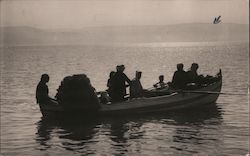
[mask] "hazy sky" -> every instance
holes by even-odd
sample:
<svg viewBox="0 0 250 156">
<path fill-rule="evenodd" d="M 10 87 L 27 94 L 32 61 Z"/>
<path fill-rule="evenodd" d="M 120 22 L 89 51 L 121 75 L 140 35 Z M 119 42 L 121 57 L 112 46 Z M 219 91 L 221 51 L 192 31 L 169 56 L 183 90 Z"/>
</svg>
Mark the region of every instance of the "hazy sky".
<svg viewBox="0 0 250 156">
<path fill-rule="evenodd" d="M 209 23 L 213 22 L 213 18 L 219 15 L 222 15 L 222 22 L 227 23 L 240 23 L 249 24 L 249 0 L 0 0 L 0 26 L 31 26 L 39 28 L 55 29 L 56 28 L 82 28 L 88 26 L 119 25 L 161 25 L 183 23 Z"/>
</svg>

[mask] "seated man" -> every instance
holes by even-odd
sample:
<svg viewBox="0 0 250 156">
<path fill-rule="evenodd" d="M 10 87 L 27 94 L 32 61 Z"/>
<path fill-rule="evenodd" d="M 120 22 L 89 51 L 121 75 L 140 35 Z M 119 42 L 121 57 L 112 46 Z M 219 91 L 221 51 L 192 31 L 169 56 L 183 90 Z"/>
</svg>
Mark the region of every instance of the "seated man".
<svg viewBox="0 0 250 156">
<path fill-rule="evenodd" d="M 47 87 L 46 83 L 49 82 L 49 78 L 48 74 L 43 74 L 41 77 L 41 79 L 38 85 L 37 84 L 36 93 L 36 99 L 38 104 L 45 103 L 51 103 L 55 104 L 56 103 L 54 99 L 50 98 L 48 94 L 49 93 L 48 86 Z"/>
<path fill-rule="evenodd" d="M 99 99 L 100 103 L 105 104 L 110 104 L 111 103 L 111 99 L 109 95 L 108 97 L 108 93 L 104 91 L 105 92 L 98 92 L 99 96 L 100 95 Z"/>
<path fill-rule="evenodd" d="M 183 69 L 184 65 L 182 64 L 177 64 L 177 71 L 175 71 L 175 72 L 172 79 L 172 83 L 171 83 L 173 88 L 176 89 L 182 89 L 186 87 L 187 81 L 187 75 L 185 71 Z"/>
<path fill-rule="evenodd" d="M 135 98 L 142 97 L 143 95 L 143 88 L 140 81 L 141 76 L 142 72 L 138 71 L 136 71 L 136 77 L 131 81 L 130 92 L 130 98 Z"/>
<path fill-rule="evenodd" d="M 113 88 L 113 78 L 115 74 L 115 72 L 113 71 L 111 71 L 109 77 L 108 81 L 107 82 L 107 87 L 108 87 L 107 91 L 109 96 L 112 97 L 113 97 L 113 91 L 114 93 Z"/>
<path fill-rule="evenodd" d="M 165 76 L 161 75 L 159 77 L 159 82 L 157 82 L 157 83 L 153 85 L 156 89 L 164 89 L 162 88 L 168 89 L 168 83 L 167 85 L 164 81 L 164 77 Z"/>
<path fill-rule="evenodd" d="M 199 81 L 199 76 L 197 72 L 197 71 L 199 67 L 197 63 L 193 63 L 191 66 L 190 70 L 187 72 L 187 79 L 188 83 L 198 83 Z"/>
</svg>

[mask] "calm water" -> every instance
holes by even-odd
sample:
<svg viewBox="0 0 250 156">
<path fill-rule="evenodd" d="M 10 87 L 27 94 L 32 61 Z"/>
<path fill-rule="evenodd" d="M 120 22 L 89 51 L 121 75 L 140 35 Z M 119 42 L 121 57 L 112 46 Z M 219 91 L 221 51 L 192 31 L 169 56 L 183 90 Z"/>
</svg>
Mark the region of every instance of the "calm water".
<svg viewBox="0 0 250 156">
<path fill-rule="evenodd" d="M 192 46 L 169 46 L 162 44 L 155 45 L 121 46 L 30 46 L 2 48 L 1 53 L 1 155 L 84 155 L 88 154 L 99 155 L 246 155 L 249 151 L 249 111 L 248 96 L 221 95 L 216 103 L 202 109 L 179 111 L 153 115 L 97 119 L 82 119 L 75 121 L 46 120 L 41 118 L 38 106 L 35 101 L 35 89 L 41 74 L 48 73 L 51 79 L 49 83 L 50 95 L 54 96 L 61 80 L 67 75 L 79 73 L 86 73 L 97 90 L 105 90 L 109 73 L 118 64 L 126 64 L 126 74 L 132 79 L 136 70 L 142 70 L 142 83 L 145 88 L 151 87 L 157 80 L 159 74 L 164 74 L 166 81 L 170 80 L 174 71 L 177 63 L 182 62 L 186 65 L 185 69 L 188 69 L 192 62 L 200 63 L 199 73 L 214 74 L 222 67 L 224 79 L 222 91 L 227 92 L 247 93 L 249 70 L 249 50 L 248 43 L 239 43 L 209 44 L 201 45 L 196 43 Z"/>
</svg>

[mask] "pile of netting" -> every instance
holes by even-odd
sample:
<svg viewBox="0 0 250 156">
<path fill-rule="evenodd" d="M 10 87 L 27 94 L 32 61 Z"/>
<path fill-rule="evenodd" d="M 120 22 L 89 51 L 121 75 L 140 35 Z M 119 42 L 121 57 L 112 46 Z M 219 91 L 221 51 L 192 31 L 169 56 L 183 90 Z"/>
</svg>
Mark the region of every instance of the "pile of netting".
<svg viewBox="0 0 250 156">
<path fill-rule="evenodd" d="M 56 98 L 60 105 L 61 105 L 66 109 L 79 109 L 94 110 L 98 110 L 99 108 L 99 101 L 94 88 L 92 86 L 88 77 L 84 74 L 80 74 L 78 75 L 68 76 L 63 79 L 58 89 L 57 90 Z"/>
</svg>

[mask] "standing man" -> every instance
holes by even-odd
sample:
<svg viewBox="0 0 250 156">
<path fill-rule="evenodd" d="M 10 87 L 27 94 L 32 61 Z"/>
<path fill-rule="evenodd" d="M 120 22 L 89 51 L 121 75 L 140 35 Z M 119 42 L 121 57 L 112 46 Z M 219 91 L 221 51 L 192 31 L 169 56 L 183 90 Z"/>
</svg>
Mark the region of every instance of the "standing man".
<svg viewBox="0 0 250 156">
<path fill-rule="evenodd" d="M 114 97 L 111 97 L 113 102 L 120 102 L 125 100 L 127 99 L 123 97 L 126 95 L 126 87 L 128 87 L 129 86 L 131 82 L 129 78 L 128 78 L 125 73 L 124 75 L 125 66 L 123 65 L 118 65 L 116 68 L 117 72 L 114 74 L 112 83 L 113 89 L 113 94 L 112 96 Z"/>
</svg>

